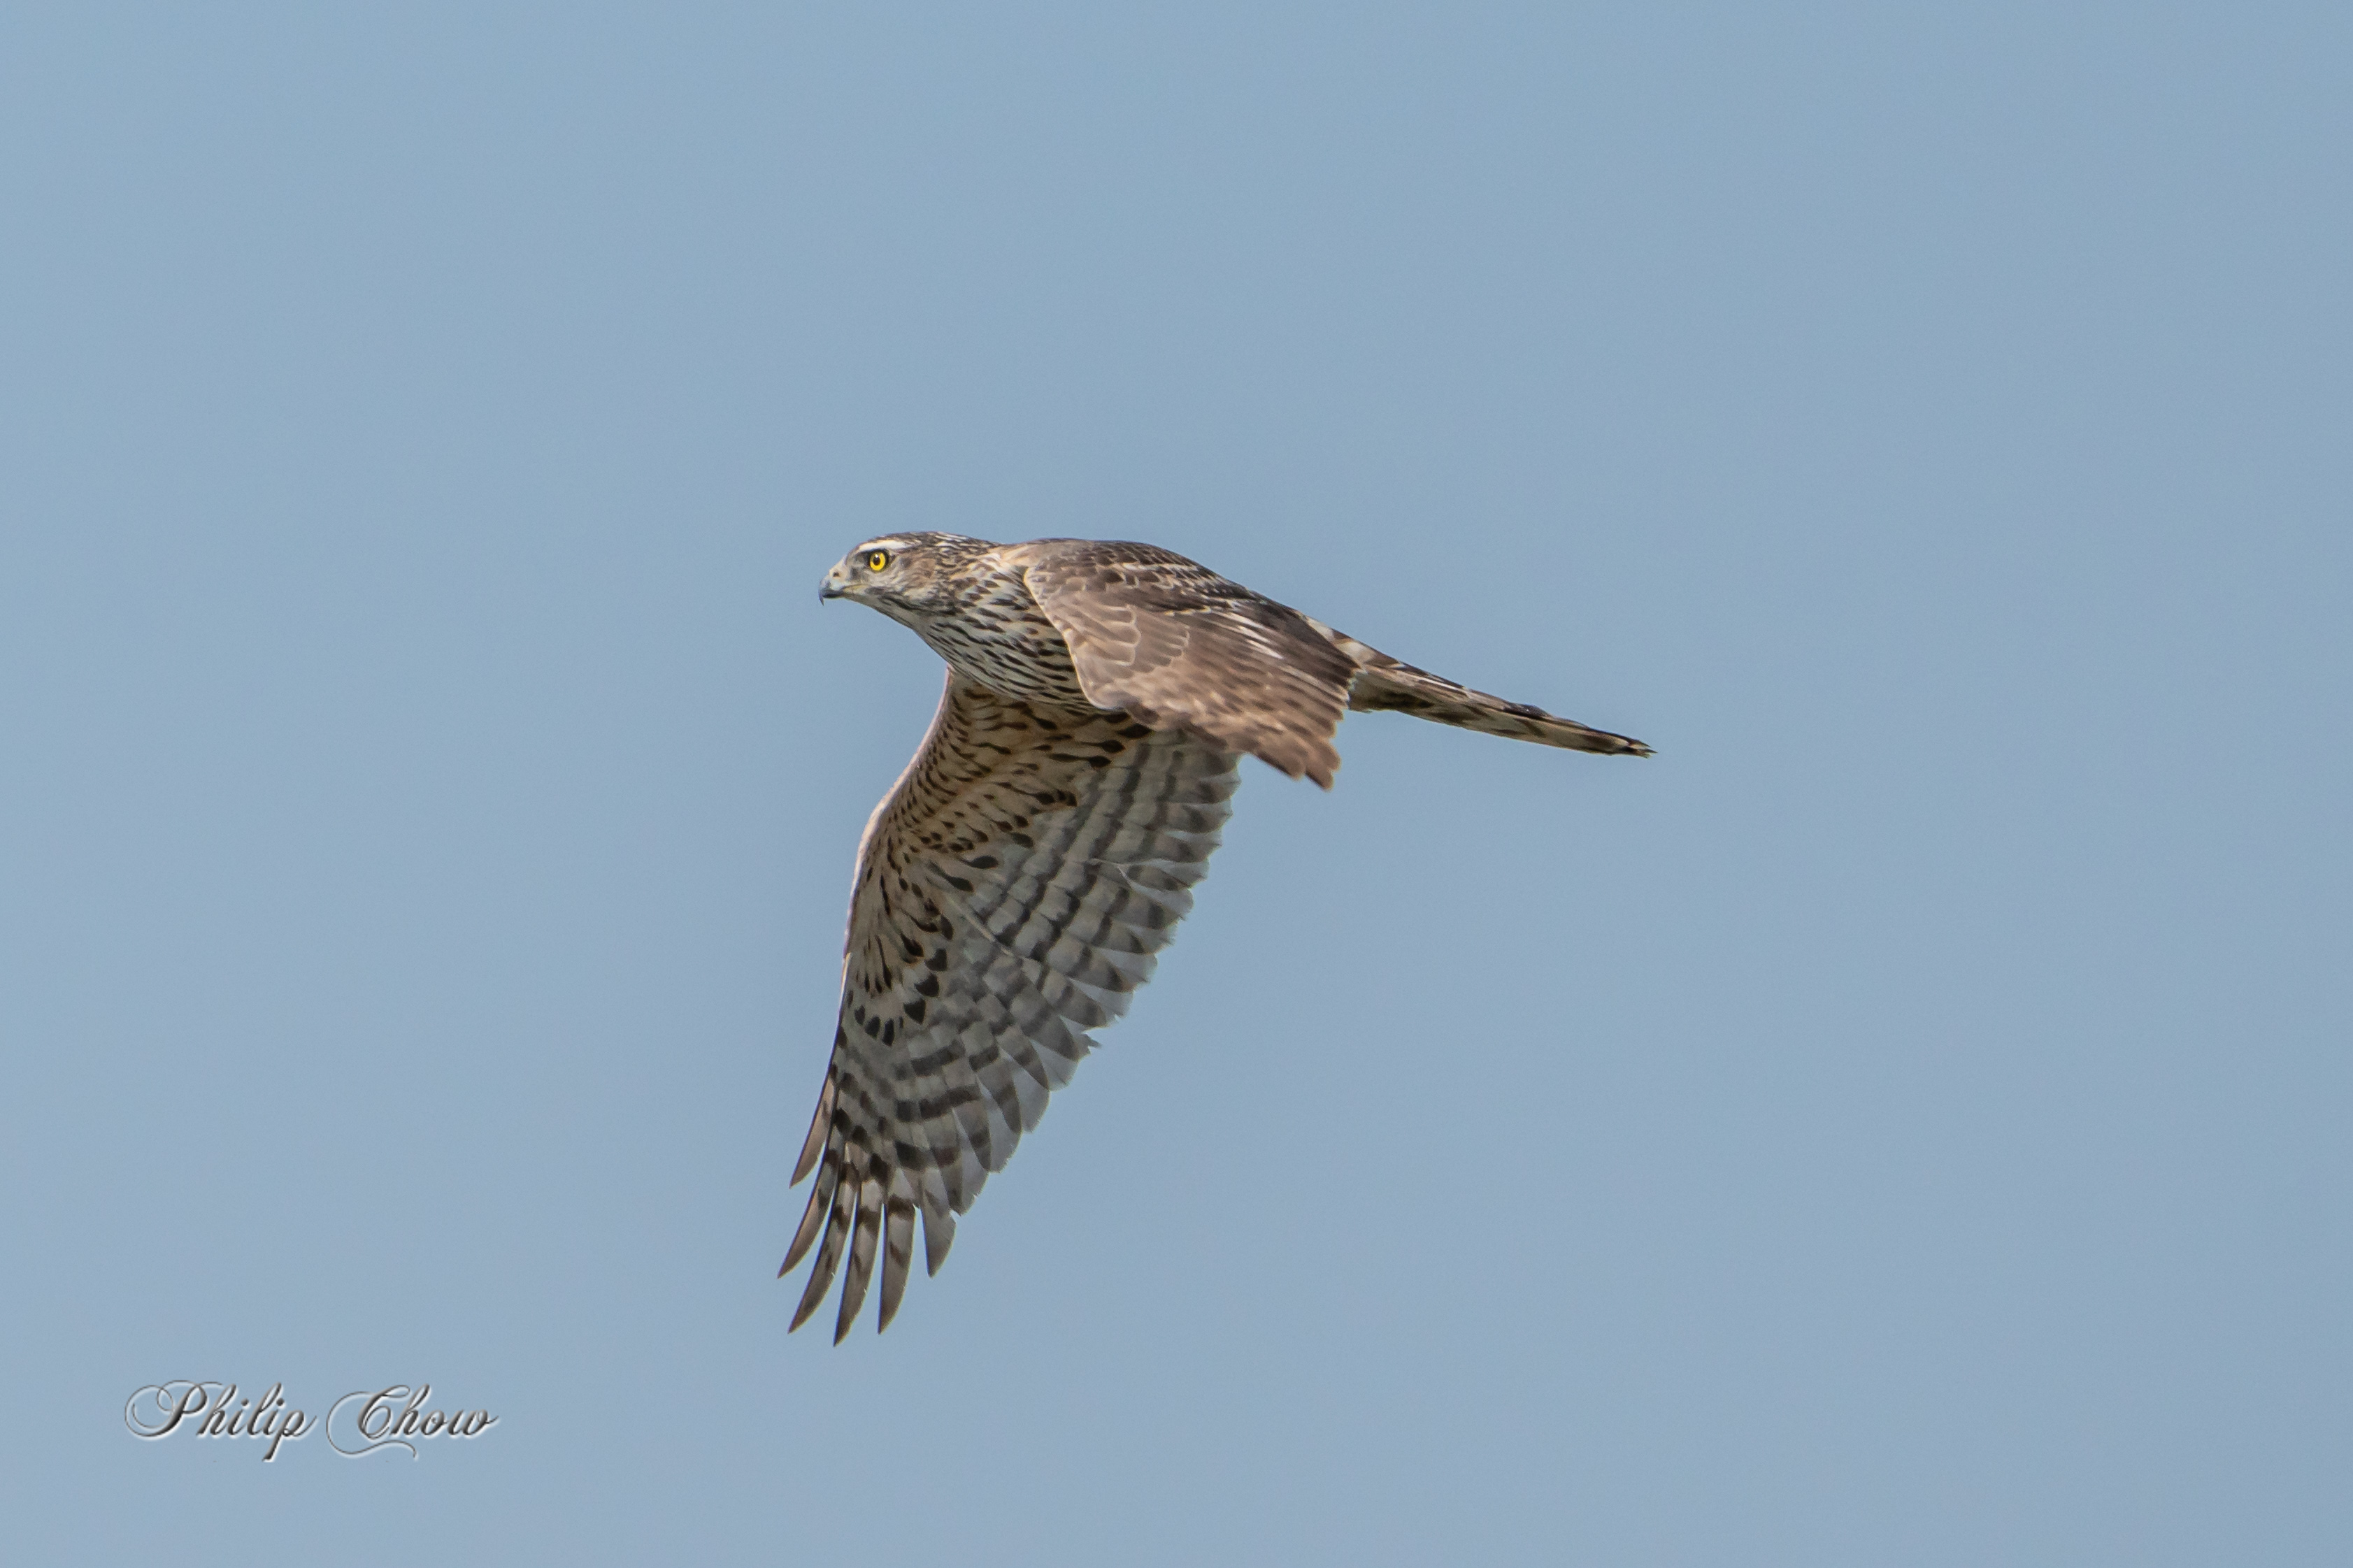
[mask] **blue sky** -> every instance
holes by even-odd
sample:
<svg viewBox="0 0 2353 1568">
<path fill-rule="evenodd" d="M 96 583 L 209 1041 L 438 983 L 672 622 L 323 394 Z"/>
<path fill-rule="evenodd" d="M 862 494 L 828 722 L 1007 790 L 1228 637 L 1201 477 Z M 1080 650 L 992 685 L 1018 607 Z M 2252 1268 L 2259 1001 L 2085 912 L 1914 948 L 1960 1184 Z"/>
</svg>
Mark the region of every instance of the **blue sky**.
<svg viewBox="0 0 2353 1568">
<path fill-rule="evenodd" d="M 868 1563 L 2339 1563 L 2353 1546 L 2347 965 L 2353 389 L 2353 24 L 2324 5 L 1981 5 L 1936 13 L 1831 4 L 1771 7 L 1444 5 L 18 8 L 0 37 L 0 1047 L 11 1383 L 0 1508 L 25 1562 L 139 1556 Z M 937 661 L 905 631 L 814 588 L 859 539 L 905 528 L 1153 540 L 1431 669 L 1652 742 L 1648 763 L 1583 757 L 1362 714 L 1330 795 L 1249 765 L 1235 822 L 1161 974 L 987 1191 L 886 1337 L 784 1333 L 799 1286 L 772 1278 L 801 1205 L 786 1185 L 825 1062 L 855 836 L 929 717 Z M 315 1415 L 346 1391 L 420 1381 L 498 1426 L 409 1458 L 128 1436 L 121 1402 L 173 1377 L 279 1384 Z"/>
</svg>

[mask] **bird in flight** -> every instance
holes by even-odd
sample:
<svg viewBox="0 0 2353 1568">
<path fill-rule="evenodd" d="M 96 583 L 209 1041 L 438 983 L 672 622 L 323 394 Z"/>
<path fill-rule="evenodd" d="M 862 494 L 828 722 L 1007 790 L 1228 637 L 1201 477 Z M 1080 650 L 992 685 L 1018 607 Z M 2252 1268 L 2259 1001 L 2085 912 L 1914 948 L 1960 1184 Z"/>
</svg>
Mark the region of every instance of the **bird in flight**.
<svg viewBox="0 0 2353 1568">
<path fill-rule="evenodd" d="M 1241 753 L 1329 789 L 1340 761 L 1332 738 L 1345 710 L 1394 710 L 1485 733 L 1602 754 L 1650 755 L 1644 743 L 1465 688 L 1397 659 L 1168 551 L 1143 543 L 1058 539 L 1004 544 L 938 532 L 902 532 L 862 542 L 826 574 L 819 598 L 860 601 L 910 627 L 947 662 L 945 691 L 920 750 L 869 819 L 857 855 L 834 1050 L 793 1182 L 818 1178 L 779 1277 L 817 1248 L 793 1329 L 818 1309 L 847 1257 L 834 1342 L 847 1335 L 881 1259 L 880 1330 L 899 1309 L 921 1214 L 927 1272 L 937 1272 L 965 1212 L 1092 1046 L 1090 1032 L 1121 1016 L 1184 915 L 1229 812 Z"/>
</svg>

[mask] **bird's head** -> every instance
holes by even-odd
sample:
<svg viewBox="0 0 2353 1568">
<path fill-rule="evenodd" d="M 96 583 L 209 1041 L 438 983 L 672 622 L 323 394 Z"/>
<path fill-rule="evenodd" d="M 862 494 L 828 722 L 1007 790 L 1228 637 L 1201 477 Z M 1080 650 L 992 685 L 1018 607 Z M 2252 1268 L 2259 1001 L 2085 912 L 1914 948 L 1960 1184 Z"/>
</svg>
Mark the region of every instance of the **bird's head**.
<svg viewBox="0 0 2353 1568">
<path fill-rule="evenodd" d="M 987 542 L 936 532 L 909 532 L 878 537 L 860 543 L 828 571 L 820 588 L 820 601 L 843 597 L 865 603 L 895 619 L 913 624 L 927 616 L 955 609 L 951 581 L 969 558 L 993 547 Z"/>
</svg>

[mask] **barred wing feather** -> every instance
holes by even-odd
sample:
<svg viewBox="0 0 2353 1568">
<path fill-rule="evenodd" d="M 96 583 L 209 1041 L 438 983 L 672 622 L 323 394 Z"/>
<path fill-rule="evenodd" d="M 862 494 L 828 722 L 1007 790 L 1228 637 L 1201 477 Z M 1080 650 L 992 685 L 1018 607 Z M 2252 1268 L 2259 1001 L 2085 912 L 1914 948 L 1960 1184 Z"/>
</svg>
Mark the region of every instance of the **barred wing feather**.
<svg viewBox="0 0 2353 1568">
<path fill-rule="evenodd" d="M 964 1213 L 1092 1045 L 1089 1031 L 1119 1017 L 1185 914 L 1226 819 L 1237 781 L 1236 755 L 1178 730 L 1155 730 L 1127 714 L 1041 708 L 997 693 L 953 673 L 921 750 L 871 818 L 858 853 L 835 1047 L 794 1183 L 817 1171 L 816 1185 L 780 1274 L 817 1249 L 793 1327 L 816 1311 L 839 1272 L 842 1281 L 837 1343 L 855 1319 L 880 1259 L 881 1328 L 895 1315 L 910 1268 L 915 1215 L 923 1216 L 927 1270 L 937 1271 Z"/>
</svg>

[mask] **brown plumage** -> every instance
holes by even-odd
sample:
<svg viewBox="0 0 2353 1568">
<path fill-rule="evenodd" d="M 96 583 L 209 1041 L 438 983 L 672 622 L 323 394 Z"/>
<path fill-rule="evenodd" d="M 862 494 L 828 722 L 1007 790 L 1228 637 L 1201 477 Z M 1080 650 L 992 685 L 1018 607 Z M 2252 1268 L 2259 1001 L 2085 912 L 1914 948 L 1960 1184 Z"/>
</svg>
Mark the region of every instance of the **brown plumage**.
<svg viewBox="0 0 2353 1568">
<path fill-rule="evenodd" d="M 881 1328 L 900 1306 L 921 1215 L 928 1271 L 937 1271 L 963 1213 L 1092 1044 L 1089 1031 L 1120 1016 L 1183 916 L 1229 813 L 1242 752 L 1329 789 L 1340 760 L 1331 740 L 1345 710 L 1393 710 L 1469 729 L 1591 752 L 1649 755 L 1643 743 L 1470 689 L 1406 664 L 1167 551 L 1132 542 L 1050 540 L 1005 545 L 934 532 L 870 540 L 828 572 L 820 597 L 853 597 L 911 626 L 948 662 L 945 693 L 923 746 L 871 818 L 858 853 L 836 1045 L 793 1182 L 818 1177 L 779 1275 L 817 1249 L 793 1328 L 807 1320 L 840 1275 L 837 1342 L 853 1322 L 880 1261 Z"/>
</svg>

